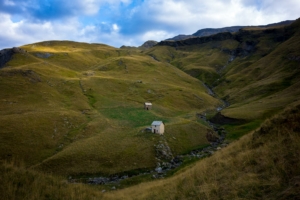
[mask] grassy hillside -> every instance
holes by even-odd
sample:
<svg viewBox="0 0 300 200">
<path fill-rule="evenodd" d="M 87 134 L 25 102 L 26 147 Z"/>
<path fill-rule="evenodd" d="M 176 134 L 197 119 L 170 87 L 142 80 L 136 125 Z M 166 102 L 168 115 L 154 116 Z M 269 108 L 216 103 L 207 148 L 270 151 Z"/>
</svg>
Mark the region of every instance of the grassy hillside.
<svg viewBox="0 0 300 200">
<path fill-rule="evenodd" d="M 244 119 L 249 121 L 248 125 L 237 127 L 227 126 L 227 130 L 232 133 L 232 138 L 236 138 L 243 134 L 245 130 L 250 130 L 264 120 L 278 112 L 295 101 L 299 100 L 300 91 L 299 88 L 300 81 L 299 70 L 299 54 L 300 28 L 299 19 L 295 23 L 288 27 L 280 29 L 267 30 L 257 33 L 259 37 L 257 39 L 256 50 L 248 56 L 237 58 L 226 67 L 223 72 L 223 76 L 219 81 L 215 89 L 218 94 L 225 99 L 230 102 L 231 106 L 221 112 L 223 115 L 235 118 Z"/>
<path fill-rule="evenodd" d="M 182 70 L 188 74 L 201 80 L 205 83 L 212 85 L 216 80 L 220 78 L 220 74 L 218 73 L 228 62 L 232 57 L 226 53 L 221 51 L 220 48 L 231 50 L 237 48 L 238 42 L 234 40 L 226 40 L 224 41 L 211 41 L 206 43 L 194 45 L 185 46 L 181 47 L 157 46 L 149 50 L 145 53 L 151 56 L 160 61 L 165 61 Z"/>
<path fill-rule="evenodd" d="M 236 139 L 247 132 L 256 128 L 262 121 L 278 112 L 290 104 L 299 99 L 299 73 L 299 61 L 300 21 L 296 20 L 292 25 L 282 27 L 262 29 L 245 29 L 231 35 L 227 34 L 219 34 L 214 37 L 209 37 L 201 42 L 195 39 L 187 40 L 181 43 L 167 42 L 148 50 L 147 54 L 152 56 L 158 60 L 167 62 L 202 81 L 213 89 L 216 95 L 228 102 L 230 106 L 222 110 L 222 115 L 236 119 L 242 119 L 246 123 L 242 125 L 225 125 L 229 133 L 228 139 Z"/>
<path fill-rule="evenodd" d="M 68 184 L 61 178 L 51 176 L 38 172 L 26 169 L 19 164 L 15 163 L 11 164 L 5 163 L 0 166 L 0 174 L 1 180 L 6 184 L 1 184 L 0 191 L 4 199 L 120 199 L 300 199 L 299 187 L 300 181 L 300 162 L 298 153 L 300 150 L 300 104 L 298 102 L 282 113 L 271 119 L 266 121 L 259 129 L 245 136 L 216 153 L 214 155 L 180 171 L 171 178 L 144 183 L 126 189 L 102 193 L 102 189 L 94 186 L 79 184 Z"/>
<path fill-rule="evenodd" d="M 12 60 L 0 71 L 1 95 L 0 107 L 1 135 L 0 156 L 2 160 L 20 159 L 29 167 L 66 176 L 72 174 L 110 174 L 139 169 L 148 169 L 156 166 L 154 145 L 163 138 L 170 141 L 171 150 L 178 154 L 208 143 L 205 137 L 208 128 L 196 120 L 196 113 L 215 108 L 223 103 L 209 95 L 206 89 L 199 80 L 193 78 L 171 65 L 157 61 L 136 51 L 122 50 L 104 45 L 79 43 L 66 41 L 48 41 L 20 47 L 25 50 L 14 55 Z M 163 120 L 166 125 L 166 134 L 162 137 L 141 131 L 150 126 L 153 120 Z M 148 101 L 153 102 L 153 108 L 150 112 L 143 110 L 143 104 Z M 182 143 L 172 141 L 175 136 L 182 139 Z"/>
<path fill-rule="evenodd" d="M 296 20 L 291 26 L 261 29 L 246 29 L 234 34 L 222 33 L 209 38 L 199 39 L 197 44 L 193 44 L 189 41 L 181 42 L 179 46 L 170 45 L 158 45 L 143 51 L 133 48 L 115 48 L 101 44 L 91 44 L 66 41 L 48 41 L 22 46 L 13 57 L 0 71 L 0 176 L 3 181 L 0 190 L 6 199 L 180 199 L 300 199 L 298 190 L 300 169 L 298 155 L 300 141 L 299 134 L 300 108 L 299 104 L 300 92 L 300 21 Z M 198 162 L 186 161 L 193 163 L 178 171 L 172 171 L 173 177 L 164 180 L 153 181 L 115 192 L 102 193 L 103 188 L 111 190 L 110 185 L 94 186 L 75 185 L 67 183 L 66 177 L 79 177 L 113 176 L 117 174 L 139 174 L 153 170 L 164 161 L 157 150 L 158 144 L 167 144 L 173 156 L 180 155 L 210 144 L 205 136 L 212 129 L 203 118 L 210 119 L 219 125 L 219 132 L 226 129 L 226 141 L 235 141 L 226 148 Z M 150 133 L 145 130 L 155 119 L 165 122 L 165 132 L 163 136 Z M 143 180 L 153 180 L 151 175 L 147 174 L 126 181 L 120 188 L 139 183 Z M 152 102 L 154 108 L 148 111 L 143 109 L 144 102 Z M 215 115 L 225 104 L 229 105 Z M 213 89 L 213 94 L 206 85 Z M 287 106 L 289 109 L 281 113 Z"/>
</svg>

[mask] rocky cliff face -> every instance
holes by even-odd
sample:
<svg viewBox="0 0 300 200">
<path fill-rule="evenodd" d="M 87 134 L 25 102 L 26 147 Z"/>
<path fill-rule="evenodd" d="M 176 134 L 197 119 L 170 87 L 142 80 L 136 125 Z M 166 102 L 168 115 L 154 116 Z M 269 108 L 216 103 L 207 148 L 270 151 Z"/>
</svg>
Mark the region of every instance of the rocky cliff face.
<svg viewBox="0 0 300 200">
<path fill-rule="evenodd" d="M 13 49 L 4 49 L 0 51 L 0 68 L 4 67 L 5 64 L 10 60 L 12 56 L 15 52 L 14 53 Z"/>
<path fill-rule="evenodd" d="M 275 42 L 282 42 L 288 39 L 294 31 L 288 30 L 292 28 L 279 29 L 275 28 L 269 28 L 271 29 L 253 30 L 246 30 L 242 29 L 235 33 L 225 32 L 216 34 L 209 36 L 199 37 L 195 37 L 182 40 L 175 41 L 167 40 L 159 42 L 157 45 L 164 46 L 170 46 L 176 48 L 192 45 L 197 45 L 215 41 L 235 40 L 239 43 L 238 47 L 234 49 L 230 49 L 219 47 L 221 51 L 222 51 L 234 57 L 243 57 L 255 52 L 257 43 L 258 44 L 261 37 L 266 36 L 270 38 Z"/>
<path fill-rule="evenodd" d="M 25 51 L 23 49 L 15 47 L 12 47 L 14 48 L 0 50 L 0 68 L 4 67 L 7 62 L 10 61 L 10 60 L 15 53 L 25 53 Z"/>
<path fill-rule="evenodd" d="M 289 25 L 295 21 L 293 20 L 288 20 L 277 23 L 275 23 L 266 25 L 254 26 L 235 26 L 219 28 L 207 28 L 198 30 L 198 31 L 191 35 L 179 35 L 172 38 L 166 39 L 169 40 L 182 40 L 195 37 L 201 37 L 210 36 L 215 34 L 227 32 L 231 33 L 235 33 L 244 28 L 269 28 L 283 26 Z"/>
<path fill-rule="evenodd" d="M 176 40 L 174 41 L 189 39 L 189 38 L 202 37 L 214 35 L 216 34 L 228 32 L 229 33 L 233 33 L 237 32 L 241 29 L 245 27 L 246 26 L 233 26 L 233 27 L 215 28 L 207 28 L 198 30 L 198 31 L 191 35 L 179 35 L 172 38 L 166 40 L 172 40 L 170 41 Z"/>
<path fill-rule="evenodd" d="M 198 37 L 208 36 L 220 33 L 226 32 L 233 33 L 237 32 L 241 29 L 245 27 L 246 26 L 235 26 L 231 27 L 217 28 L 208 28 L 199 30 L 195 33 L 191 35 Z"/>
<path fill-rule="evenodd" d="M 167 40 L 159 42 L 157 45 L 165 46 L 169 46 L 176 47 L 189 45 L 202 44 L 211 41 L 221 41 L 229 39 L 233 39 L 234 37 L 231 33 L 227 32 L 223 33 L 221 33 L 210 36 L 204 37 L 196 37 L 190 38 L 183 40 L 175 41 L 171 41 Z"/>
<path fill-rule="evenodd" d="M 165 40 L 173 40 L 177 41 L 178 40 L 182 40 L 186 39 L 191 38 L 194 36 L 192 35 L 187 35 L 181 34 L 172 38 L 171 38 Z"/>
</svg>

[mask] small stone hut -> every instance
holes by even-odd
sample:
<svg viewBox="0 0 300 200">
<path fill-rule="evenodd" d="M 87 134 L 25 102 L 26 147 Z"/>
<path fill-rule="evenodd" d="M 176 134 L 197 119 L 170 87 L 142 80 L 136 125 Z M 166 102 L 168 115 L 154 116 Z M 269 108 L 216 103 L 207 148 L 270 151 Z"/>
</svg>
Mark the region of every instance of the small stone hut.
<svg viewBox="0 0 300 200">
<path fill-rule="evenodd" d="M 145 110 L 149 110 L 152 109 L 152 103 L 148 102 L 145 102 L 144 104 L 144 108 Z"/>
<path fill-rule="evenodd" d="M 163 126 L 165 126 L 163 122 L 161 121 L 153 121 L 151 125 L 151 129 L 152 133 L 156 133 L 162 135 L 163 135 L 165 127 Z"/>
</svg>

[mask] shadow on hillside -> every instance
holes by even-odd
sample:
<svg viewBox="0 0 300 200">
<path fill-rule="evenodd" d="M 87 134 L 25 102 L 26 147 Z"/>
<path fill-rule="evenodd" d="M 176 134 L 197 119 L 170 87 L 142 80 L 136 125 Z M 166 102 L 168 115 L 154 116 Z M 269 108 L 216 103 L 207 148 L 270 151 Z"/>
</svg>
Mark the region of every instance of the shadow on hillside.
<svg viewBox="0 0 300 200">
<path fill-rule="evenodd" d="M 222 125 L 230 124 L 233 125 L 238 125 L 246 123 L 247 121 L 243 119 L 238 119 L 227 117 L 223 115 L 219 112 L 209 120 L 210 122 L 215 124 Z"/>
</svg>

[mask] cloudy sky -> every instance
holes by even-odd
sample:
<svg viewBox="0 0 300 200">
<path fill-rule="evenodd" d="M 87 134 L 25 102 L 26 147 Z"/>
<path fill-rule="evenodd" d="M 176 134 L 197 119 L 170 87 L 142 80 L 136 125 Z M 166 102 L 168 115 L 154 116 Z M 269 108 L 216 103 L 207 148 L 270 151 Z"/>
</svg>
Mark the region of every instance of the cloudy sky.
<svg viewBox="0 0 300 200">
<path fill-rule="evenodd" d="M 153 40 L 160 41 L 181 34 L 191 34 L 202 28 L 217 28 L 236 25 L 263 25 L 288 20 L 293 20 L 300 17 L 300 0 L 0 0 L 0 49 L 48 40 L 69 40 L 93 43 L 102 43 L 117 47 L 124 45 L 133 46 L 139 46 L 148 40 Z"/>
</svg>

